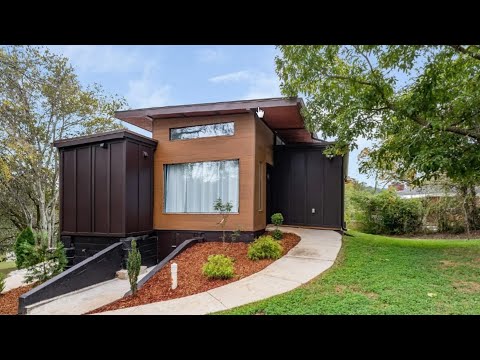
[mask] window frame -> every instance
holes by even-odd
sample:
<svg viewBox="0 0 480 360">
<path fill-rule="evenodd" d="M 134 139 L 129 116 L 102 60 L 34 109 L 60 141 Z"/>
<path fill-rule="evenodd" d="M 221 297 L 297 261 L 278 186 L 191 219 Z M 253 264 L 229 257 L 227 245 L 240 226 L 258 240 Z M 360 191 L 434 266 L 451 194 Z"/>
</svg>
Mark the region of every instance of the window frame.
<svg viewBox="0 0 480 360">
<path fill-rule="evenodd" d="M 169 141 L 178 141 L 193 140 L 204 139 L 220 137 L 228 137 L 235 136 L 235 121 L 231 120 L 233 121 L 227 121 L 215 123 L 201 124 L 197 125 L 193 125 L 169 128 Z M 216 135 L 210 136 L 206 136 L 193 138 L 179 139 L 172 139 L 172 130 L 184 129 L 189 128 L 203 126 L 207 126 L 223 124 L 230 124 L 230 122 L 233 126 L 233 134 Z"/>
<path fill-rule="evenodd" d="M 233 161 L 237 161 L 238 165 L 238 210 L 227 213 L 231 215 L 236 215 L 240 214 L 241 205 L 240 203 L 241 197 L 240 190 L 241 192 L 240 179 L 240 158 L 228 158 L 230 159 L 212 160 L 206 160 L 187 162 L 167 163 L 163 164 L 163 201 L 162 214 L 165 215 L 217 215 L 220 213 L 218 212 L 167 212 L 166 210 L 167 196 L 166 192 L 167 178 L 167 166 L 172 165 L 182 165 L 195 163 L 218 162 Z"/>
</svg>

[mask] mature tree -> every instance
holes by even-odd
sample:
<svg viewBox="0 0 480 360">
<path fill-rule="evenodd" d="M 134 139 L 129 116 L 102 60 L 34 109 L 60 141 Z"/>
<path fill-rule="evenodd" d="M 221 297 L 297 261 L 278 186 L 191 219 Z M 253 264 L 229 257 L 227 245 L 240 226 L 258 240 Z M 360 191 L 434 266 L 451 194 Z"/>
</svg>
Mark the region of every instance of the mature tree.
<svg viewBox="0 0 480 360">
<path fill-rule="evenodd" d="M 292 96 L 302 93 L 307 97 L 306 124 L 311 131 L 321 131 L 324 135 L 337 137 L 338 143 L 330 152 L 343 153 L 356 146 L 356 140 L 360 137 L 376 141 L 374 146 L 363 154 L 362 171 L 372 170 L 421 183 L 430 178 L 445 175 L 455 181 L 471 184 L 479 182 L 480 171 L 480 46 L 370 46 L 280 46 L 281 54 L 276 60 L 278 73 L 281 79 L 283 93 Z"/>
<path fill-rule="evenodd" d="M 97 84 L 87 87 L 81 85 L 72 67 L 66 58 L 54 54 L 42 47 L 19 46 L 0 47 L 0 215 L 20 231 L 28 226 L 47 234 L 50 245 L 55 244 L 54 240 L 58 223 L 58 153 L 50 144 L 57 139 L 85 135 L 101 131 L 111 130 L 120 126 L 114 119 L 114 111 L 124 105 L 124 100 L 105 95 L 101 87 Z"/>
<path fill-rule="evenodd" d="M 374 171 L 383 178 L 403 179 L 417 185 L 429 180 L 444 176 L 460 186 L 464 194 L 469 188 L 470 198 L 475 198 L 474 185 L 480 182 L 480 45 L 414 46 L 280 46 L 281 55 L 275 59 L 283 93 L 292 97 L 302 93 L 307 97 L 306 124 L 311 131 L 320 131 L 326 136 L 335 136 L 339 142 L 327 152 L 342 154 L 357 146 L 356 141 L 360 136 L 374 141 L 373 148 L 363 150 L 361 160 L 361 172 Z M 477 213 L 474 200 L 468 211 L 471 224 L 475 226 Z"/>
</svg>

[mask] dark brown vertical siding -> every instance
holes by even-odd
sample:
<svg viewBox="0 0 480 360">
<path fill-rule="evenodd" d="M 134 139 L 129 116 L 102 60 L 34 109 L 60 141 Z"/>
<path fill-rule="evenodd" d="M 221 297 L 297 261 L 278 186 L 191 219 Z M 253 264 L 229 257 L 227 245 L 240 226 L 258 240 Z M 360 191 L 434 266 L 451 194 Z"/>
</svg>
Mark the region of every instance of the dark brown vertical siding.
<svg viewBox="0 0 480 360">
<path fill-rule="evenodd" d="M 126 146 L 126 232 L 128 233 L 137 231 L 138 227 L 139 199 L 138 197 L 139 191 L 139 144 L 133 142 L 127 141 Z"/>
<path fill-rule="evenodd" d="M 322 155 L 322 149 L 317 150 L 311 150 L 304 153 L 306 157 L 306 172 L 307 196 L 306 215 L 307 223 L 318 226 L 326 225 L 324 221 L 324 215 L 330 212 L 331 209 L 324 209 L 325 199 L 323 193 L 331 191 L 326 186 L 324 179 L 326 170 L 325 166 L 328 161 L 325 156 Z M 315 213 L 312 213 L 312 209 L 315 209 Z"/>
<path fill-rule="evenodd" d="M 63 169 L 62 173 L 63 183 L 63 187 L 62 191 L 63 195 L 62 199 L 63 201 L 62 207 L 63 215 L 62 214 L 63 224 L 62 231 L 76 232 L 76 188 L 75 184 L 76 180 L 76 149 L 71 150 L 65 150 L 62 152 L 63 160 Z"/>
<path fill-rule="evenodd" d="M 284 216 L 285 224 L 338 228 L 343 228 L 343 177 L 342 170 L 343 160 L 341 156 L 330 159 L 323 155 L 324 147 L 300 145 L 298 146 L 280 146 L 275 149 L 275 164 L 273 178 L 274 197 L 273 204 L 273 212 L 281 212 Z M 316 210 L 312 214 L 312 209 Z"/>
<path fill-rule="evenodd" d="M 91 147 L 77 148 L 76 171 L 76 176 L 77 182 L 76 186 L 77 218 L 77 232 L 92 232 L 91 223 Z"/>
<path fill-rule="evenodd" d="M 342 157 L 336 157 L 332 159 L 325 159 L 324 172 L 325 170 L 324 184 L 325 191 L 323 193 L 324 201 L 329 210 L 324 213 L 323 220 L 325 226 L 330 226 L 335 227 L 342 223 L 342 216 L 343 208 L 341 199 L 343 199 L 342 194 L 342 185 L 343 181 L 342 176 Z"/>
<path fill-rule="evenodd" d="M 110 233 L 125 233 L 123 210 L 124 212 L 124 190 L 125 176 L 123 172 L 124 166 L 124 154 L 123 150 L 124 142 L 110 143 L 110 222 Z"/>
<path fill-rule="evenodd" d="M 116 133 L 108 133 L 104 137 L 96 135 L 94 141 L 89 137 L 84 138 L 87 143 L 83 143 L 76 139 L 70 140 L 70 146 L 60 146 L 60 182 L 61 190 L 60 202 L 61 208 L 60 213 L 61 231 L 62 235 L 98 236 L 133 236 L 153 230 L 153 154 L 156 144 L 148 139 L 142 139 L 137 135 L 124 131 Z"/>
<path fill-rule="evenodd" d="M 108 198 L 108 166 L 109 148 L 105 149 L 97 146 L 92 148 L 94 161 L 94 175 L 93 179 L 94 183 L 94 195 L 93 199 L 94 203 L 94 232 L 104 233 L 108 233 L 109 229 L 108 212 L 109 207 Z"/>
<path fill-rule="evenodd" d="M 290 163 L 291 167 L 287 173 L 290 178 L 289 187 L 289 202 L 290 218 L 291 224 L 303 224 L 305 221 L 306 206 L 305 205 L 307 193 L 305 177 L 306 170 L 305 155 L 303 152 L 290 152 Z"/>
<path fill-rule="evenodd" d="M 140 144 L 138 155 L 139 167 L 139 192 L 138 196 L 139 206 L 139 215 L 138 213 L 139 222 L 138 227 L 140 231 L 151 229 L 152 227 L 153 216 L 152 211 L 152 196 L 153 192 L 152 190 L 153 186 L 152 177 L 153 153 L 151 148 Z M 148 155 L 145 158 L 144 153 Z"/>
</svg>

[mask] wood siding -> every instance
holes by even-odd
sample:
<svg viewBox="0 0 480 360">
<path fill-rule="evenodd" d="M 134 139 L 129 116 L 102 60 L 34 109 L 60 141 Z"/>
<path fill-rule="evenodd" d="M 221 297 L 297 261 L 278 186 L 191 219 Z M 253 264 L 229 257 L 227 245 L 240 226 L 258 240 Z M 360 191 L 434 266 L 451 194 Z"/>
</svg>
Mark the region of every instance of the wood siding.
<svg viewBox="0 0 480 360">
<path fill-rule="evenodd" d="M 266 213 L 267 208 L 266 201 L 266 163 L 273 165 L 273 153 L 274 133 L 260 120 L 255 120 L 255 162 L 254 166 L 255 176 L 254 206 L 253 208 L 254 222 L 254 231 L 265 229 L 267 224 Z M 261 198 L 261 210 L 260 207 L 260 196 Z"/>
<path fill-rule="evenodd" d="M 159 142 L 154 157 L 154 228 L 160 230 L 220 230 L 217 224 L 220 218 L 218 214 L 168 214 L 164 212 L 164 165 L 169 164 L 221 160 L 239 160 L 239 213 L 230 215 L 225 230 L 234 230 L 239 228 L 244 231 L 254 231 L 254 218 L 253 214 L 254 202 L 253 196 L 255 179 L 255 120 L 253 114 L 249 114 L 226 115 L 153 120 L 153 138 Z M 223 136 L 183 140 L 169 141 L 169 129 L 173 128 L 227 122 L 235 122 L 235 134 L 231 136 Z"/>
<path fill-rule="evenodd" d="M 343 164 L 343 157 L 337 156 L 330 159 L 323 154 L 325 148 L 321 146 L 310 146 L 306 145 L 290 146 L 286 145 L 275 147 L 275 165 L 273 173 L 273 212 L 282 212 L 284 219 L 284 224 L 289 225 L 307 226 L 323 228 L 341 229 L 343 227 L 344 213 L 343 207 L 344 197 Z"/>
<path fill-rule="evenodd" d="M 101 148 L 99 142 L 88 142 L 84 145 L 80 142 L 73 146 L 61 148 L 60 153 L 61 164 L 60 169 L 61 192 L 60 211 L 61 235 L 98 236 L 118 236 L 135 235 L 153 230 L 152 223 L 153 156 L 154 148 L 151 141 L 145 142 L 141 139 L 137 141 L 137 136 L 126 134 L 132 138 L 113 138 L 102 142 L 105 146 Z"/>
</svg>

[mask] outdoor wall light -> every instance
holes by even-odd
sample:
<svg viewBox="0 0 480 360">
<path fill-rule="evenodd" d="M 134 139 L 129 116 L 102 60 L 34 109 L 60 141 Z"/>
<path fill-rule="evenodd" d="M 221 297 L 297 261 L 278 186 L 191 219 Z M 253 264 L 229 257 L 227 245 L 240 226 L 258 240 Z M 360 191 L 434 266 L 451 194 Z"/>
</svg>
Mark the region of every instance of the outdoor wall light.
<svg viewBox="0 0 480 360">
<path fill-rule="evenodd" d="M 256 113 L 256 115 L 259 117 L 257 118 L 263 119 L 264 115 L 264 111 L 258 107 Z"/>
<path fill-rule="evenodd" d="M 105 149 L 109 146 L 108 145 L 107 143 L 100 143 L 99 147 Z"/>
<path fill-rule="evenodd" d="M 145 151 L 143 151 L 143 157 L 146 158 L 148 157 L 148 153 Z"/>
</svg>

